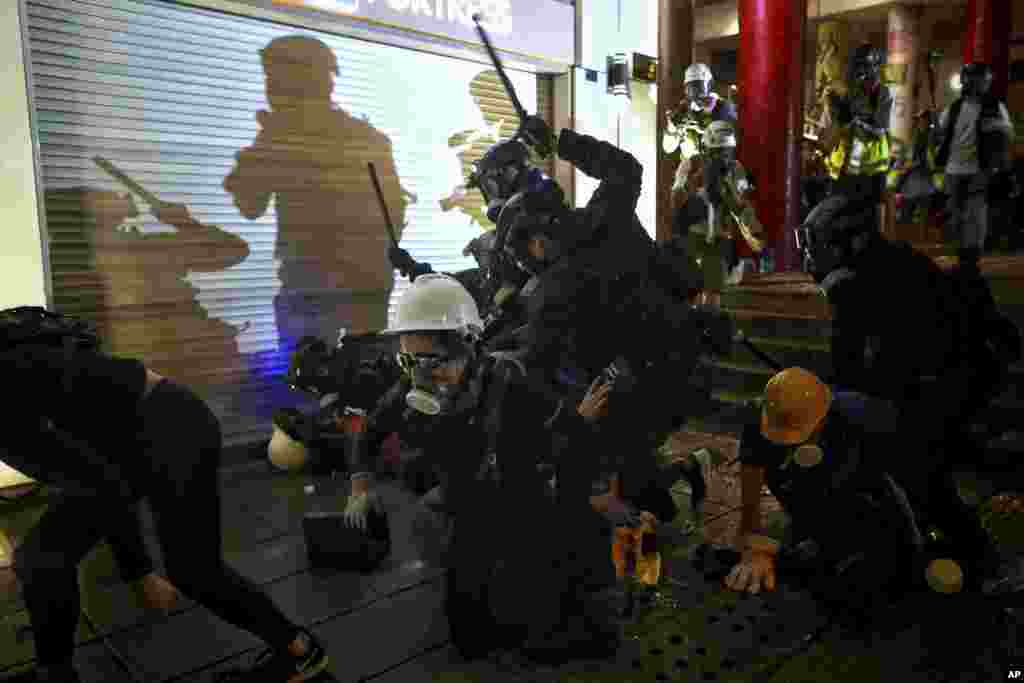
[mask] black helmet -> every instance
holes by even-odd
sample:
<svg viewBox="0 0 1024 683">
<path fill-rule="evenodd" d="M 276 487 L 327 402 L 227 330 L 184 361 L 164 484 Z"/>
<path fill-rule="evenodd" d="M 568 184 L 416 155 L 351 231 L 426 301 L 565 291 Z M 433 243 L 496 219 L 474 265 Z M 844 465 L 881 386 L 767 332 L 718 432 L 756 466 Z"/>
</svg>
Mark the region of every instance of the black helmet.
<svg viewBox="0 0 1024 683">
<path fill-rule="evenodd" d="M 862 236 L 870 236 L 879 232 L 878 208 L 873 202 L 849 198 L 842 195 L 833 195 L 820 203 L 812 210 L 798 230 L 798 245 L 810 272 L 816 281 L 821 282 L 833 271 L 843 267 L 851 267 L 856 254 L 855 239 Z"/>
<path fill-rule="evenodd" d="M 561 240 L 568 217 L 569 211 L 563 191 L 553 180 L 549 179 L 538 187 L 516 194 L 506 202 L 500 214 L 497 226 L 497 246 L 524 270 L 533 274 L 539 271 L 541 265 L 534 262 L 527 249 L 530 238 L 540 234 L 556 240 Z"/>
<path fill-rule="evenodd" d="M 879 80 L 883 58 L 881 50 L 869 44 L 863 44 L 854 50 L 850 58 L 849 68 L 851 81 L 858 82 Z"/>
<path fill-rule="evenodd" d="M 992 85 L 993 77 L 992 69 L 988 64 L 975 62 L 963 65 L 961 69 L 961 86 L 963 95 L 970 95 L 981 96 L 987 94 Z"/>
<path fill-rule="evenodd" d="M 468 179 L 467 187 L 480 189 L 485 199 L 489 203 L 506 200 L 521 189 L 522 174 L 528 167 L 529 152 L 526 146 L 518 140 L 498 142 L 490 148 L 481 159 L 473 164 L 473 171 Z M 489 216 L 493 223 L 498 218 Z"/>
</svg>

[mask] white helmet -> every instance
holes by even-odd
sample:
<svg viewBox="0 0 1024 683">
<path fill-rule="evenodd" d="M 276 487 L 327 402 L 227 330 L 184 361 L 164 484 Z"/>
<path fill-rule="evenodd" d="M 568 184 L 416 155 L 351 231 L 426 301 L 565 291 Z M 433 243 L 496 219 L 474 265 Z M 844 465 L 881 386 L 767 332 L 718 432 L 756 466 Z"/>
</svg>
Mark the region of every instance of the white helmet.
<svg viewBox="0 0 1024 683">
<path fill-rule="evenodd" d="M 459 282 L 450 276 L 442 274 L 427 274 L 417 278 L 399 300 L 394 323 L 383 334 L 396 334 L 449 331 L 474 336 L 482 333 L 483 325 L 478 308 L 472 296 Z"/>
<path fill-rule="evenodd" d="M 713 76 L 710 68 L 705 63 L 695 63 L 688 66 L 685 71 L 684 78 L 684 83 L 697 82 L 695 81 L 709 82 L 713 80 Z"/>
<path fill-rule="evenodd" d="M 289 436 L 284 430 L 275 423 L 273 429 L 272 438 L 268 445 L 268 457 L 272 465 L 279 470 L 291 471 L 301 469 L 308 460 L 308 453 L 305 445 Z"/>
<path fill-rule="evenodd" d="M 727 148 L 736 148 L 736 142 L 734 127 L 728 121 L 712 121 L 705 131 L 703 139 L 703 145 L 706 149 Z"/>
</svg>

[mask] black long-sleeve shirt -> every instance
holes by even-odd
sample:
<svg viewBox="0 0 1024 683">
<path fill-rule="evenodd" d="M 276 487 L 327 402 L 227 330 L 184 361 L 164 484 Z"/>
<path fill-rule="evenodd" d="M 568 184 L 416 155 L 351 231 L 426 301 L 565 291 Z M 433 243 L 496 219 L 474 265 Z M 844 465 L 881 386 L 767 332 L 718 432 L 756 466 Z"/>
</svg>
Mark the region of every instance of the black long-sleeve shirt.
<svg viewBox="0 0 1024 683">
<path fill-rule="evenodd" d="M 573 221 L 565 240 L 566 252 L 561 259 L 541 274 L 526 304 L 527 330 L 527 365 L 542 370 L 554 370 L 569 364 L 591 374 L 610 362 L 622 347 L 611 306 L 645 283 L 655 254 L 654 243 L 634 214 L 642 186 L 643 167 L 632 155 L 605 142 L 564 129 L 559 138 L 558 155 L 588 175 L 601 181 L 586 206 L 573 212 Z"/>
<path fill-rule="evenodd" d="M 131 581 L 153 571 L 153 563 L 143 542 L 137 503 L 145 487 L 145 465 L 139 461 L 143 455 L 135 445 L 140 423 L 138 411 L 146 386 L 146 367 L 138 360 L 117 358 L 91 351 L 67 352 L 50 347 L 25 345 L 0 353 L 0 364 L 9 387 L 13 388 L 7 408 L 8 427 L 0 460 L 38 481 L 58 486 L 71 495 L 93 495 L 105 505 L 123 508 L 123 513 L 110 515 L 113 525 L 107 534 L 124 579 Z"/>
</svg>

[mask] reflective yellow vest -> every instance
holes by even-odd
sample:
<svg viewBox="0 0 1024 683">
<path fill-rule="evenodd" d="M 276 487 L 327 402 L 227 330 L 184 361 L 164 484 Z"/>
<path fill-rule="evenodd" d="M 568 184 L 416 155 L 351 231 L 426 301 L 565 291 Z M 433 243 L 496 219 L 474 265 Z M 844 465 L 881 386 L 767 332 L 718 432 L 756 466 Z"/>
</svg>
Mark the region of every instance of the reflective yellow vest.
<svg viewBox="0 0 1024 683">
<path fill-rule="evenodd" d="M 890 159 L 889 134 L 876 138 L 849 126 L 844 126 L 840 135 L 839 142 L 825 160 L 827 172 L 835 180 L 843 173 L 851 175 L 876 175 L 889 172 Z"/>
</svg>

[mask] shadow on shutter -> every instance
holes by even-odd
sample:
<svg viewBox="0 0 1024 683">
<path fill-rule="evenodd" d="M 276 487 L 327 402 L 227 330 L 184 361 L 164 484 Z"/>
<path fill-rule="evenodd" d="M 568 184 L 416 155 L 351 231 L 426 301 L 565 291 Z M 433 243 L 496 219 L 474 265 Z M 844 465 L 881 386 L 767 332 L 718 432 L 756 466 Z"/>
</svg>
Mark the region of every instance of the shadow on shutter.
<svg viewBox="0 0 1024 683">
<path fill-rule="evenodd" d="M 304 401 L 285 387 L 289 345 L 308 333 L 334 343 L 340 326 L 352 332 L 382 328 L 406 283 L 394 274 L 386 256 L 388 242 L 365 162 L 375 162 L 393 220 L 406 225 L 403 246 L 441 270 L 471 267 L 461 248 L 484 225 L 468 229 L 483 200 L 473 192 L 446 212 L 439 205 L 466 172 L 494 140 L 467 133 L 483 119 L 502 138 L 514 133 L 518 120 L 494 73 L 479 64 L 153 0 L 28 0 L 26 19 L 54 301 L 58 311 L 94 319 L 109 352 L 140 358 L 158 372 L 198 390 L 220 417 L 228 446 L 269 438 L 272 411 Z M 513 73 L 525 107 L 535 108 L 536 76 Z M 273 107 L 265 94 L 268 82 L 275 92 Z M 111 162 L 115 171 L 105 170 L 95 157 Z"/>
</svg>

